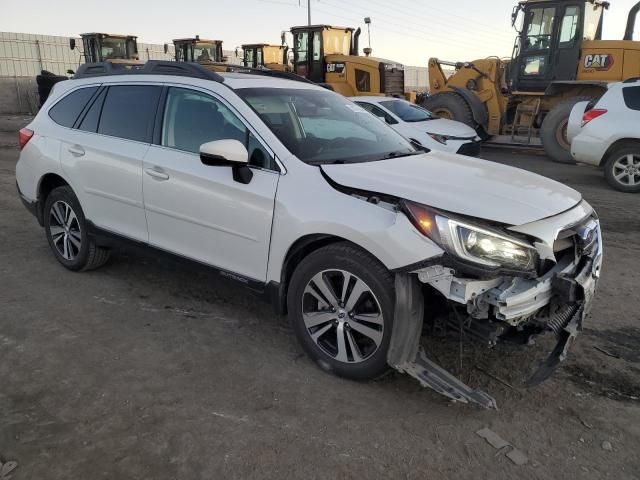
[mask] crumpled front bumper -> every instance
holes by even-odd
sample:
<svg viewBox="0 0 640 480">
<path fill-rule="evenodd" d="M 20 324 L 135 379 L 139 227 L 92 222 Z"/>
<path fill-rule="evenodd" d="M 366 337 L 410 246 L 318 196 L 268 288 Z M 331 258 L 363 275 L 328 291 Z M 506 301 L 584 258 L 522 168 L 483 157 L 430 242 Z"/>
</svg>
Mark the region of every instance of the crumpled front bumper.
<svg viewBox="0 0 640 480">
<path fill-rule="evenodd" d="M 396 294 L 410 293 L 407 298 L 397 298 L 396 318 L 411 319 L 403 325 L 413 325 L 408 332 L 395 325 L 391 344 L 406 345 L 406 337 L 417 334 L 417 323 L 421 327 L 423 306 L 417 307 L 419 283 L 428 284 L 440 292 L 450 301 L 465 306 L 470 322 L 501 324 L 494 339 L 507 330 L 520 331 L 532 328 L 538 332 L 551 331 L 557 335 L 558 341 L 554 349 L 529 380 L 528 385 L 534 385 L 544 381 L 567 356 L 571 344 L 582 328 L 585 319 L 590 311 L 602 264 L 602 238 L 598 219 L 592 218 L 576 228 L 576 246 L 575 255 L 565 254 L 556 265 L 540 277 L 531 279 L 519 277 L 502 277 L 483 279 L 457 277 L 453 269 L 438 264 L 396 276 Z M 495 401 L 489 394 L 472 389 L 450 374 L 428 360 L 415 338 L 408 348 L 393 347 L 388 358 L 390 364 L 416 378 L 423 384 L 455 400 L 476 403 L 488 408 L 495 408 Z M 403 334 L 405 342 L 400 341 Z"/>
</svg>

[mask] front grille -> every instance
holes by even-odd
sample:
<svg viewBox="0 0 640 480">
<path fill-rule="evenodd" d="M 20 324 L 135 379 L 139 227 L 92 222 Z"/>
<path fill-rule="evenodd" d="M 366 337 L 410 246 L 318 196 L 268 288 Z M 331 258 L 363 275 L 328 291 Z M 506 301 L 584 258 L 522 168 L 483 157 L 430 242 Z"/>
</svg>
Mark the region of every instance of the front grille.
<svg viewBox="0 0 640 480">
<path fill-rule="evenodd" d="M 476 157 L 480 157 L 480 142 L 471 142 L 463 144 L 458 150 L 457 154 Z"/>
<path fill-rule="evenodd" d="M 599 247 L 598 223 L 594 218 L 590 217 L 580 223 L 565 229 L 559 232 L 553 246 L 555 256 L 557 260 L 569 252 L 572 251 L 576 259 L 579 259 L 586 255 L 592 258 L 596 254 Z"/>
</svg>

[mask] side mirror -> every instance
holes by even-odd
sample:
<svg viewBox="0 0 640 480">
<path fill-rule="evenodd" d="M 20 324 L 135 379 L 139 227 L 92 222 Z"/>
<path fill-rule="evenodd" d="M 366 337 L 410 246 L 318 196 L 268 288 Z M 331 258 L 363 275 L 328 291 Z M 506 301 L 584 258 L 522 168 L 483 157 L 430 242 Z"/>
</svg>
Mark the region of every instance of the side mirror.
<svg viewBox="0 0 640 480">
<path fill-rule="evenodd" d="M 200 146 L 200 158 L 203 164 L 210 166 L 231 166 L 234 180 L 240 183 L 249 184 L 254 174 L 248 166 L 249 155 L 245 146 L 239 140 L 226 139 L 208 142 Z"/>
<path fill-rule="evenodd" d="M 166 42 L 163 46 L 164 53 L 166 54 L 168 53 L 169 47 L 167 43 Z"/>
<path fill-rule="evenodd" d="M 71 50 L 74 50 L 76 46 L 76 42 L 75 38 L 70 38 L 69 41 L 69 45 Z"/>
</svg>

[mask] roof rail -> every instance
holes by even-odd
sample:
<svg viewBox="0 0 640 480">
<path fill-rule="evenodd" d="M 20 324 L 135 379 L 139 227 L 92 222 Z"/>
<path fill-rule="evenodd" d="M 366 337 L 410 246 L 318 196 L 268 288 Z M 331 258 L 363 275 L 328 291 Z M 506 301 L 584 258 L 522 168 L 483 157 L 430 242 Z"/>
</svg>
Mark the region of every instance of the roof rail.
<svg viewBox="0 0 640 480">
<path fill-rule="evenodd" d="M 172 75 L 189 77 L 215 81 L 222 83 L 224 80 L 222 76 L 196 63 L 158 60 L 150 60 L 143 64 L 135 62 L 130 63 L 122 62 L 115 63 L 110 61 L 95 63 L 81 64 L 73 78 L 83 78 L 96 76 L 129 75 L 139 74 Z"/>
<path fill-rule="evenodd" d="M 227 68 L 227 72 L 242 73 L 266 76 L 285 79 L 318 85 L 317 83 L 310 80 L 295 73 L 278 70 L 275 70 L 267 68 L 259 68 L 245 67 L 241 65 L 236 65 L 230 64 Z"/>
</svg>

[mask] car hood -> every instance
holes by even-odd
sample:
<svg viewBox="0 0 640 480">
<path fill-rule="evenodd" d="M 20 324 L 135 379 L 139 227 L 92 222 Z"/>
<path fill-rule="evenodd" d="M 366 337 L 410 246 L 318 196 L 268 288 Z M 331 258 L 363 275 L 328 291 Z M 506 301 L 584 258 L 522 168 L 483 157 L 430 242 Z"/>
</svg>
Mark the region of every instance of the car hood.
<svg viewBox="0 0 640 480">
<path fill-rule="evenodd" d="M 580 193 L 562 184 L 542 176 L 520 169 L 484 160 L 436 151 L 424 154 L 365 163 L 321 165 L 323 172 L 333 181 L 339 185 L 398 197 L 451 212 L 510 225 L 521 225 L 555 215 L 574 207 L 582 200 Z"/>
<path fill-rule="evenodd" d="M 473 128 L 461 122 L 440 118 L 421 122 L 412 122 L 408 124 L 420 131 L 435 134 L 466 138 L 474 138 L 478 135 Z"/>
</svg>

